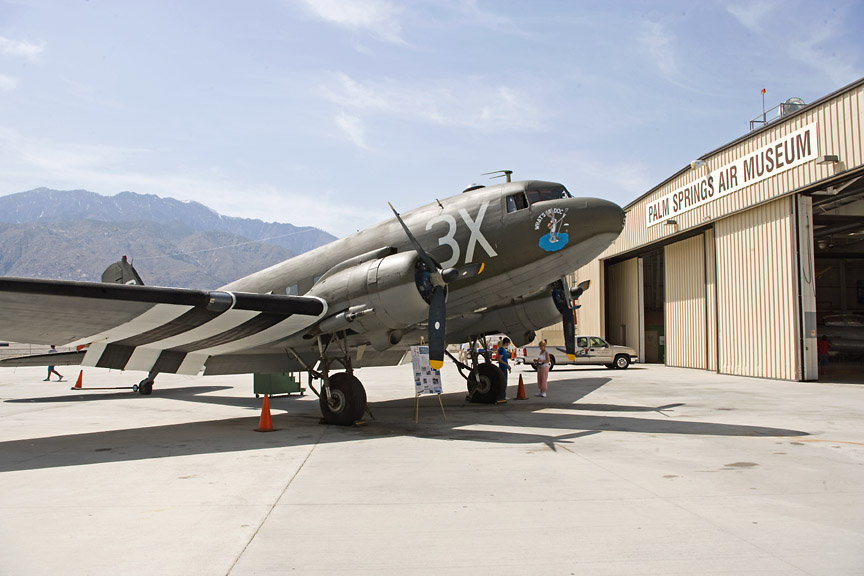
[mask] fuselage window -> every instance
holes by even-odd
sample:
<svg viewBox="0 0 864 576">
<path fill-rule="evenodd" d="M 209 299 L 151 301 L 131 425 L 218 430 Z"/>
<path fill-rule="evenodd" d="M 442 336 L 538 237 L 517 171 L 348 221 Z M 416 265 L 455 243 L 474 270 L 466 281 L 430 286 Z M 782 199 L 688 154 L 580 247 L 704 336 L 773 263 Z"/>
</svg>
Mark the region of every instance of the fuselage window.
<svg viewBox="0 0 864 576">
<path fill-rule="evenodd" d="M 570 198 L 571 196 L 565 188 L 561 187 L 554 187 L 556 188 L 536 189 L 526 191 L 528 202 L 531 204 L 538 202 L 550 200 L 555 200 L 565 198 Z"/>
<path fill-rule="evenodd" d="M 299 295 L 299 287 L 296 283 L 295 285 L 289 286 L 285 288 L 286 295 Z"/>
<path fill-rule="evenodd" d="M 507 204 L 507 212 L 510 213 L 527 208 L 528 204 L 527 200 L 524 193 L 520 193 L 508 196 L 506 200 Z"/>
</svg>

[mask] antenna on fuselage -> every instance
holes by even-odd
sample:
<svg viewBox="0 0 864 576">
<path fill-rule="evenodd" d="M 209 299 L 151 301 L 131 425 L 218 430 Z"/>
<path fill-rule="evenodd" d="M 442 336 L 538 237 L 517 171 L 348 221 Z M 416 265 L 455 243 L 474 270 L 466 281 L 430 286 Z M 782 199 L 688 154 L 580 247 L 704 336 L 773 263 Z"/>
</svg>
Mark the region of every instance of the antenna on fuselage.
<svg viewBox="0 0 864 576">
<path fill-rule="evenodd" d="M 492 176 L 492 178 L 506 177 L 506 182 L 511 182 L 511 174 L 514 172 L 511 170 L 501 170 L 482 174 L 485 175 L 499 174 L 496 176 Z"/>
</svg>

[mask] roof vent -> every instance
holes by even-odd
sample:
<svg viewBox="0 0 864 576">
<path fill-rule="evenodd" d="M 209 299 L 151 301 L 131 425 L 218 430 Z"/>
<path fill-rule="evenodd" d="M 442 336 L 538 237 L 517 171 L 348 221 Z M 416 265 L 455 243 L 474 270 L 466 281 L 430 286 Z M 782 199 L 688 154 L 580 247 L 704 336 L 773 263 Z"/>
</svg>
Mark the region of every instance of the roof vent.
<svg viewBox="0 0 864 576">
<path fill-rule="evenodd" d="M 801 98 L 793 97 L 788 99 L 780 105 L 780 116 L 784 116 L 792 113 L 806 106 L 805 102 Z"/>
</svg>

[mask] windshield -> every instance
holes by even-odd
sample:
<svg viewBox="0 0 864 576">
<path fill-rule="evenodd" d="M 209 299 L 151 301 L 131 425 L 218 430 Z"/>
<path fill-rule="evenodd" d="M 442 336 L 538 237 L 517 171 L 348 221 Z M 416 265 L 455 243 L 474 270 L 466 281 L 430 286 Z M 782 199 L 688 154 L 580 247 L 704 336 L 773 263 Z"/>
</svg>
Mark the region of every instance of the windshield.
<svg viewBox="0 0 864 576">
<path fill-rule="evenodd" d="M 533 204 L 541 201 L 554 200 L 571 197 L 570 193 L 562 186 L 558 185 L 553 187 L 527 189 L 526 194 L 529 204 Z"/>
</svg>

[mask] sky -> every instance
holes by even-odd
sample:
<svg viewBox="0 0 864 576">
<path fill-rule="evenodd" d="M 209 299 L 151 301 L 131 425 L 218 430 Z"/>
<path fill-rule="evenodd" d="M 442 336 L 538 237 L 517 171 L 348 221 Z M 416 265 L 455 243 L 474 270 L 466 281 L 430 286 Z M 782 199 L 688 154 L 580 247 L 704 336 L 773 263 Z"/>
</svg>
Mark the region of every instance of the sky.
<svg viewBox="0 0 864 576">
<path fill-rule="evenodd" d="M 402 212 L 460 192 L 471 183 L 496 184 L 485 172 L 512 170 L 514 179 L 562 182 L 576 196 L 602 197 L 626 206 L 697 158 L 747 133 L 751 120 L 767 110 L 794 96 L 810 103 L 864 77 L 864 1 L 836 0 L 828 4 L 795 0 L 688 1 L 476 0 L 185 0 L 0 0 L 0 196 L 42 187 L 64 190 L 84 189 L 110 196 L 125 191 L 198 201 L 225 215 L 319 227 L 340 237 L 389 218 L 388 200 Z"/>
</svg>

